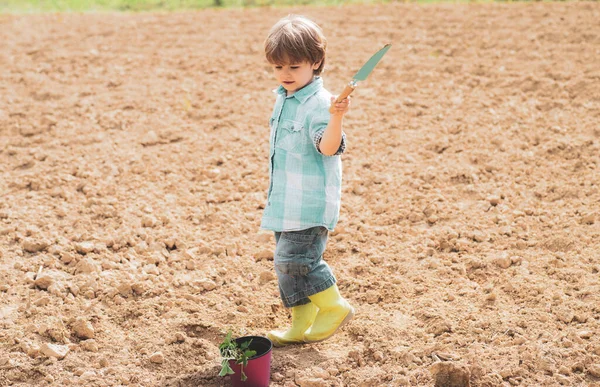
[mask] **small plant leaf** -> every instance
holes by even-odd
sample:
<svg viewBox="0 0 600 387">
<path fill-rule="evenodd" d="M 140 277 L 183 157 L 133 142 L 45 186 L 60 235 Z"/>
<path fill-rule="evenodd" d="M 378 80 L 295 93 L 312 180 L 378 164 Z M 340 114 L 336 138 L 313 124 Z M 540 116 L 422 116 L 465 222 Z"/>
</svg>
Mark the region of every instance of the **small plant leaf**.
<svg viewBox="0 0 600 387">
<path fill-rule="evenodd" d="M 219 374 L 219 376 L 223 376 L 231 374 L 234 374 L 234 372 L 231 368 L 229 364 L 228 360 L 225 359 L 222 363 L 222 368 Z"/>
<path fill-rule="evenodd" d="M 252 340 L 251 340 L 243 342 L 240 346 L 240 350 L 241 349 L 244 351 L 249 348 L 250 344 L 251 344 Z"/>
</svg>

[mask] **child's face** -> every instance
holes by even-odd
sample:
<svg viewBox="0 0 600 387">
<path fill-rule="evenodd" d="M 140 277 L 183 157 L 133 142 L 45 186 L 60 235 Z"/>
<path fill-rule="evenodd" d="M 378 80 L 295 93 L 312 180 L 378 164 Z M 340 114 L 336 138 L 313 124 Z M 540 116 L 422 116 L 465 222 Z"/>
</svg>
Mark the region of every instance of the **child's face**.
<svg viewBox="0 0 600 387">
<path fill-rule="evenodd" d="M 319 69 L 320 62 L 312 64 L 305 60 L 304 62 L 292 64 L 272 64 L 277 81 L 287 90 L 287 95 L 291 95 L 298 90 L 305 86 L 313 80 L 313 70 Z"/>
</svg>

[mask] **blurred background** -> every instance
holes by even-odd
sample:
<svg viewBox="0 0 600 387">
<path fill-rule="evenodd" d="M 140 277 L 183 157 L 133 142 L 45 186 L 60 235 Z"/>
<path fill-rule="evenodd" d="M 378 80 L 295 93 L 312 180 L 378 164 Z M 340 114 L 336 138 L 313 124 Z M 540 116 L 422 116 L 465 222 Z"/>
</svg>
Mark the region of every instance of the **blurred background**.
<svg viewBox="0 0 600 387">
<path fill-rule="evenodd" d="M 314 5 L 321 6 L 351 4 L 381 4 L 393 2 L 381 0 L 262 0 L 0 0 L 0 12 L 18 13 L 27 12 L 62 12 L 66 11 L 75 12 L 116 11 L 142 11 L 165 10 L 173 11 L 182 10 L 201 9 L 215 7 L 250 7 L 273 6 Z M 444 1 L 436 0 L 408 0 L 401 3 L 464 3 L 469 2 L 484 3 L 491 2 L 491 0 L 479 0 L 475 1 L 463 0 Z"/>
</svg>

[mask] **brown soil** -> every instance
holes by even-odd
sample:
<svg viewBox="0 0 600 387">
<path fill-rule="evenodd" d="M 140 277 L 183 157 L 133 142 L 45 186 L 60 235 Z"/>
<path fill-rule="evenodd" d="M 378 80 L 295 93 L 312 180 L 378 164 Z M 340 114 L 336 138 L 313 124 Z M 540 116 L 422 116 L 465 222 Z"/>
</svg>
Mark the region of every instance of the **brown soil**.
<svg viewBox="0 0 600 387">
<path fill-rule="evenodd" d="M 330 40 L 325 85 L 338 93 L 366 58 L 387 41 L 394 45 L 375 72 L 357 89 L 346 125 L 349 146 L 344 157 L 344 188 L 340 224 L 331 238 L 325 257 L 338 277 L 340 289 L 358 310 L 350 326 L 324 343 L 273 350 L 272 386 L 401 386 L 459 385 L 600 386 L 600 64 L 600 3 L 523 3 L 485 5 L 399 5 L 282 9 L 222 10 L 168 14 L 73 14 L 0 16 L 0 333 L 0 386 L 220 386 L 218 344 L 230 326 L 238 334 L 260 334 L 287 325 L 290 316 L 280 303 L 272 264 L 273 236 L 258 229 L 268 182 L 268 120 L 277 86 L 262 56 L 262 41 L 272 23 L 289 12 L 306 14 L 321 24 Z"/>
</svg>

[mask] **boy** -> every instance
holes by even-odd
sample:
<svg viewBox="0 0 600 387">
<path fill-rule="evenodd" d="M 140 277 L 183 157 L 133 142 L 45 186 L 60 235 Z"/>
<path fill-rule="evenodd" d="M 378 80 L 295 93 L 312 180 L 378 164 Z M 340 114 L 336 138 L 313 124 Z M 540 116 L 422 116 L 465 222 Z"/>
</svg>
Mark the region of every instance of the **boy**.
<svg viewBox="0 0 600 387">
<path fill-rule="evenodd" d="M 350 101 L 346 99 L 332 106 L 335 99 L 324 87 L 320 75 L 325 63 L 326 40 L 319 26 L 305 17 L 291 15 L 282 19 L 273 26 L 265 42 L 265 54 L 280 85 L 275 91 L 277 96 L 270 122 L 270 155 L 269 160 L 270 182 L 267 201 L 260 228 L 274 231 L 276 242 L 274 261 L 281 297 L 285 307 L 292 308 L 292 326 L 284 332 L 271 331 L 267 335 L 276 346 L 323 341 L 330 337 L 353 317 L 354 309 L 339 293 L 334 274 L 322 257 L 326 244 L 329 230 L 333 230 L 338 220 L 341 198 L 341 157 L 346 145 L 345 135 L 342 130 L 343 117 L 349 109 Z"/>
</svg>

